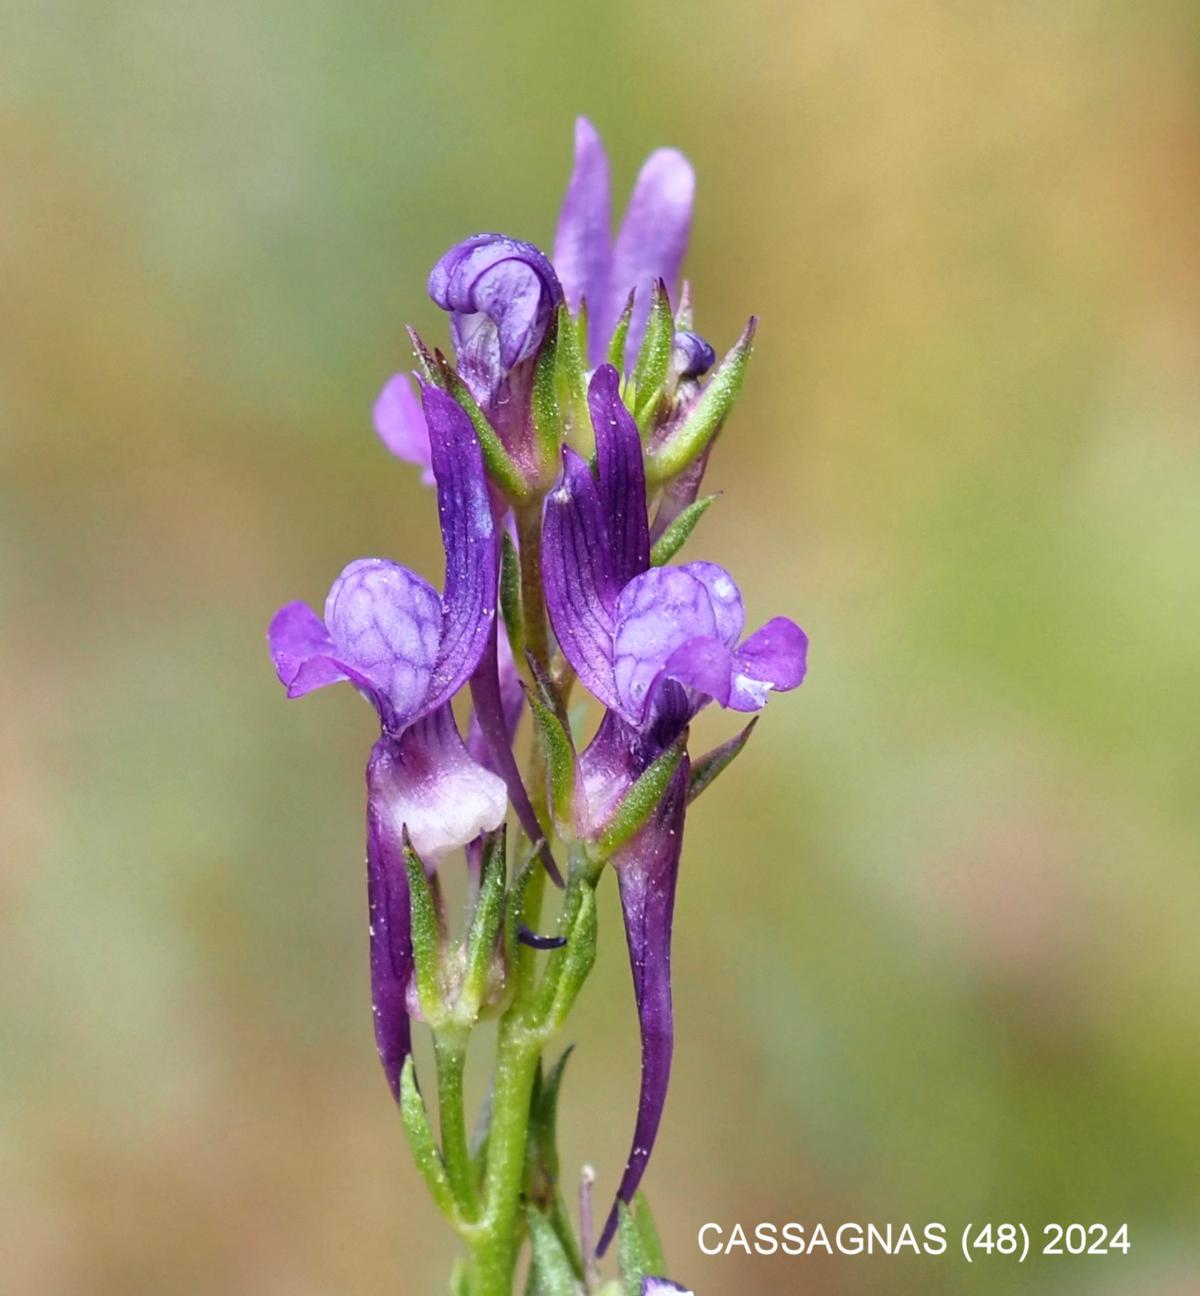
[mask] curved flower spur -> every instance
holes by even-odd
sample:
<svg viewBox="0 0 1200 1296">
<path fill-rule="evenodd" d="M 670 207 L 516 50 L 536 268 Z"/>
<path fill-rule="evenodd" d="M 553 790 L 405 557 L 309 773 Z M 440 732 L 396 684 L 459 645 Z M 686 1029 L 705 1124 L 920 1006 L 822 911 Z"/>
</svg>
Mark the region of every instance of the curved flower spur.
<svg viewBox="0 0 1200 1296">
<path fill-rule="evenodd" d="M 372 979 L 378 1044 L 417 1164 L 436 1203 L 468 1247 L 451 1285 L 458 1296 L 508 1296 L 523 1241 L 532 1251 L 532 1289 L 551 1296 L 597 1291 L 597 1262 L 619 1229 L 623 1291 L 675 1292 L 640 1187 L 664 1111 L 673 1045 L 670 935 L 687 807 L 743 749 L 755 720 L 718 748 L 694 760 L 687 749 L 691 719 L 708 704 L 751 714 L 804 679 L 808 639 L 792 620 L 777 616 L 746 636 L 742 595 L 728 570 L 710 561 L 673 562 L 715 497 L 699 496 L 709 458 L 743 382 L 756 328 L 753 318 L 722 361 L 694 329 L 688 287 L 678 283 L 692 217 L 692 166 L 673 148 L 655 151 L 642 168 L 619 231 L 611 235 L 608 162 L 594 128 L 577 122 L 575 164 L 549 258 L 532 244 L 500 234 L 478 234 L 451 247 L 431 269 L 429 294 L 449 315 L 452 357 L 411 334 L 417 370 L 390 378 L 374 408 L 382 441 L 436 485 L 448 567 L 443 599 L 407 569 L 375 559 L 351 564 L 331 589 L 323 622 L 302 603 L 282 608 L 270 630 L 276 667 L 291 696 L 348 679 L 376 706 L 382 730 L 367 770 Z M 608 864 L 617 875 L 639 1024 L 643 1068 L 631 1150 L 597 1246 L 591 1232 L 590 1171 L 576 1231 L 563 1204 L 554 1126 L 567 1054 L 543 1071 L 542 1052 L 564 1023 L 596 957 L 598 885 Z M 492 1090 L 476 1147 L 467 1139 L 462 1067 L 471 1032 L 485 1009 L 500 1019 Z M 434 871 L 449 852 L 466 847 L 473 907 L 462 943 L 450 941 Z M 436 1137 L 411 1070 L 410 1017 L 427 1021 L 434 1039 L 440 1137 Z M 580 752 L 568 708 L 577 683 L 602 706 L 599 728 Z M 510 804 L 525 839 L 526 863 L 509 873 L 503 824 Z M 556 919 L 542 920 L 546 876 L 561 884 L 553 854 L 561 849 L 569 866 Z M 464 745 L 449 700 L 467 683 L 475 709 Z M 532 733 L 524 776 L 513 751 L 527 709 Z"/>
</svg>

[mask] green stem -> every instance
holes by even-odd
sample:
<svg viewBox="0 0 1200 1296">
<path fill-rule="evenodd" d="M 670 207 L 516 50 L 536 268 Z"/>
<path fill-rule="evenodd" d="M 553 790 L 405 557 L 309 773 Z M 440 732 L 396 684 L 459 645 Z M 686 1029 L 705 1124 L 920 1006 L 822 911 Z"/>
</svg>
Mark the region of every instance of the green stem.
<svg viewBox="0 0 1200 1296">
<path fill-rule="evenodd" d="M 540 544 L 541 540 L 542 502 L 540 498 L 515 509 L 518 539 L 522 607 L 526 648 L 544 670 L 549 664 L 549 644 L 546 611 L 542 586 Z"/>
<path fill-rule="evenodd" d="M 520 1216 L 526 1142 L 532 1092 L 543 1043 L 541 1032 L 530 1030 L 518 1003 L 501 1021 L 484 1187 L 484 1212 L 472 1245 L 471 1296 L 511 1296 L 513 1276 L 521 1237 Z"/>
<path fill-rule="evenodd" d="M 441 1029 L 434 1033 L 434 1048 L 437 1073 L 439 1114 L 443 1155 L 449 1181 L 462 1216 L 469 1220 L 478 1217 L 479 1205 L 474 1180 L 466 1125 L 463 1081 L 467 1048 L 467 1033 L 464 1029 Z"/>
</svg>

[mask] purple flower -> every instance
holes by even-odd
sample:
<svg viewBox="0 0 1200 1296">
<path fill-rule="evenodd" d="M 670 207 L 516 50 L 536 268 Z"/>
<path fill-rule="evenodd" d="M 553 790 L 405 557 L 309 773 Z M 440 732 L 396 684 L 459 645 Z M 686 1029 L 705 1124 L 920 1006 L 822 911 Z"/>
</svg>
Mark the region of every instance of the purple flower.
<svg viewBox="0 0 1200 1296">
<path fill-rule="evenodd" d="M 660 1277 L 647 1276 L 643 1280 L 641 1290 L 641 1296 L 688 1296 L 695 1296 L 692 1291 L 677 1284 L 670 1280 Z"/>
<path fill-rule="evenodd" d="M 567 189 L 557 228 L 553 259 L 568 305 L 575 310 L 583 297 L 588 304 L 590 361 L 594 366 L 604 357 L 607 343 L 631 291 L 636 292 L 626 347 L 627 364 L 635 357 L 645 328 L 654 283 L 661 278 L 674 296 L 689 237 L 695 186 L 693 168 L 681 152 L 666 147 L 650 154 L 638 175 L 626 213 L 614 243 L 611 233 L 609 164 L 601 141 L 592 123 L 581 117 L 576 122 L 574 170 Z"/>
<path fill-rule="evenodd" d="M 430 273 L 427 290 L 435 303 L 451 315 L 451 331 L 459 373 L 480 406 L 491 413 L 507 377 L 517 367 L 537 355 L 563 293 L 552 264 L 534 245 L 497 234 L 480 234 L 455 245 L 439 259 Z"/>
<path fill-rule="evenodd" d="M 579 761 L 583 792 L 580 831 L 596 835 L 620 797 L 649 765 L 682 735 L 694 713 L 711 699 L 740 712 L 761 710 L 771 691 L 789 691 L 804 679 L 807 640 L 803 631 L 787 618 L 774 618 L 739 645 L 745 618 L 740 592 L 726 570 L 710 562 L 651 568 L 642 445 L 635 424 L 620 398 L 620 377 L 610 364 L 597 369 L 587 394 L 597 447 L 596 473 L 569 448 L 564 450 L 564 479 L 547 500 L 543 530 L 543 570 L 548 612 L 561 649 L 585 686 L 609 709 L 594 739 Z M 631 1201 L 652 1150 L 665 1101 L 673 1042 L 670 967 L 671 928 L 690 772 L 685 756 L 660 804 L 641 831 L 611 859 L 618 876 L 642 1039 L 642 1083 L 632 1148 L 618 1192 L 619 1201 Z M 605 1250 L 618 1224 L 615 1208 L 606 1222 L 598 1250 Z"/>
<path fill-rule="evenodd" d="M 449 701 L 475 670 L 489 642 L 495 611 L 497 546 L 481 453 L 469 420 L 455 402 L 441 392 L 426 387 L 424 402 L 446 559 L 445 587 L 442 598 L 421 576 L 385 559 L 361 559 L 348 565 L 329 590 L 323 621 L 304 602 L 286 604 L 271 621 L 268 638 L 276 671 L 291 698 L 343 680 L 353 683 L 378 711 L 381 733 L 368 766 L 368 886 L 371 915 L 371 963 L 377 1044 L 394 1092 L 410 1041 L 405 997 L 412 966 L 408 890 L 402 850 L 405 830 L 427 866 L 501 823 L 507 807 L 505 782 L 470 755 L 457 729 Z"/>
</svg>

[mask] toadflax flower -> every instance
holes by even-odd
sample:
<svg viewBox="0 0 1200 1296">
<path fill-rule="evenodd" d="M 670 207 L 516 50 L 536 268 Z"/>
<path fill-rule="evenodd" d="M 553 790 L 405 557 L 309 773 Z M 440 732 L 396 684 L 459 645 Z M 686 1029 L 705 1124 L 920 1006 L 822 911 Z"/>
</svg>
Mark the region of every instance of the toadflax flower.
<svg viewBox="0 0 1200 1296">
<path fill-rule="evenodd" d="M 547 497 L 542 545 L 547 609 L 561 649 L 582 682 L 608 711 L 579 764 L 583 790 L 580 833 L 596 838 L 619 799 L 654 761 L 682 736 L 695 713 L 710 700 L 739 711 L 760 711 L 771 693 L 798 687 L 805 673 L 807 638 L 789 618 L 776 617 L 740 643 L 745 618 L 740 591 L 726 570 L 709 562 L 651 568 L 642 446 L 635 423 L 620 398 L 619 375 L 610 364 L 597 369 L 587 393 L 597 448 L 595 476 L 584 459 L 565 447 L 562 484 Z M 670 943 L 675 888 L 690 779 L 690 765 L 685 755 L 648 823 L 611 857 L 618 876 L 642 1039 L 642 1082 L 633 1144 L 618 1193 L 620 1201 L 632 1200 L 652 1149 L 665 1101 L 673 1042 L 670 972 Z M 618 1222 L 614 1208 L 598 1247 L 604 1251 Z"/>
<path fill-rule="evenodd" d="M 429 869 L 450 851 L 497 827 L 504 820 L 508 793 L 503 779 L 471 757 L 459 733 L 449 702 L 476 669 L 493 629 L 498 558 L 495 529 L 479 446 L 467 416 L 451 398 L 428 387 L 422 393 L 447 564 L 442 597 L 420 576 L 386 559 L 360 559 L 347 566 L 329 590 L 323 621 L 302 601 L 285 605 L 270 622 L 269 643 L 277 674 L 292 698 L 343 680 L 354 684 L 378 712 L 381 732 L 368 764 L 368 887 L 371 918 L 371 974 L 377 1045 L 393 1093 L 411 1043 L 405 996 L 412 970 L 408 884 L 402 851 L 405 833 Z"/>
</svg>

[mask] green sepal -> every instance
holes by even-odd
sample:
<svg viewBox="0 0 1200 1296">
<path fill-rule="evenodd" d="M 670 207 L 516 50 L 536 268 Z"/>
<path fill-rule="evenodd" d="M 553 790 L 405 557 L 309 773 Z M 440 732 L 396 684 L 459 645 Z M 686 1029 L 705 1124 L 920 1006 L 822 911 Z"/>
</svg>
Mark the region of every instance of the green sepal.
<svg viewBox="0 0 1200 1296">
<path fill-rule="evenodd" d="M 629 1213 L 632 1223 L 636 1226 L 649 1267 L 648 1273 L 655 1276 L 665 1276 L 667 1268 L 659 1233 L 647 1200 L 643 1191 L 638 1191 L 635 1195 L 633 1203 Z"/>
<path fill-rule="evenodd" d="M 635 299 L 635 291 L 631 290 L 625 306 L 616 324 L 608 346 L 607 359 L 620 373 L 624 373 L 626 343 Z"/>
<path fill-rule="evenodd" d="M 416 982 L 422 1013 L 431 1026 L 442 1019 L 444 1010 L 440 971 L 440 958 L 442 935 L 438 909 L 430 882 L 422 862 L 415 851 L 405 829 L 403 851 L 409 885 L 411 920 L 411 938 Z"/>
<path fill-rule="evenodd" d="M 436 358 L 441 366 L 445 389 L 457 402 L 468 416 L 476 432 L 488 476 L 511 502 L 520 503 L 530 498 L 531 490 L 520 468 L 510 455 L 486 416 L 480 408 L 463 380 L 438 351 Z"/>
<path fill-rule="evenodd" d="M 758 717 L 754 717 L 738 734 L 694 761 L 691 768 L 688 796 L 689 803 L 697 798 L 734 760 L 745 746 L 758 722 Z"/>
<path fill-rule="evenodd" d="M 450 1296 L 471 1296 L 469 1275 L 465 1261 L 460 1257 L 454 1261 L 449 1282 L 449 1288 Z"/>
<path fill-rule="evenodd" d="M 576 764 L 575 751 L 569 734 L 556 713 L 539 700 L 534 691 L 527 688 L 526 695 L 535 724 L 535 730 L 545 756 L 549 797 L 555 824 L 564 834 L 572 832 L 574 823 L 574 800 L 576 777 Z"/>
<path fill-rule="evenodd" d="M 564 421 L 559 396 L 557 373 L 558 337 L 563 316 L 558 315 L 552 323 L 536 361 L 531 402 L 531 410 L 538 467 L 543 480 L 557 476 L 564 428 Z"/>
<path fill-rule="evenodd" d="M 546 1016 L 546 1025 L 549 1030 L 556 1030 L 563 1024 L 595 962 L 598 929 L 597 906 L 594 889 L 591 885 L 583 883 L 578 910 L 567 934 L 567 945 L 559 952 L 562 960 L 557 976 L 553 999 Z"/>
<path fill-rule="evenodd" d="M 518 934 L 523 912 L 526 889 L 535 869 L 540 861 L 540 843 L 536 843 L 518 871 L 508 892 L 505 905 L 504 930 L 505 963 L 510 970 L 515 967 L 520 947 Z"/>
<path fill-rule="evenodd" d="M 652 300 L 645 331 L 635 364 L 633 380 L 635 418 L 640 431 L 644 434 L 650 426 L 669 372 L 674 338 L 674 322 L 665 283 L 660 278 L 654 286 Z"/>
<path fill-rule="evenodd" d="M 555 1233 L 576 1277 L 582 1278 L 584 1273 L 583 1257 L 558 1186 L 560 1165 L 557 1144 L 557 1112 L 562 1079 L 566 1064 L 573 1050 L 573 1045 L 564 1051 L 547 1075 L 543 1075 L 540 1065 L 536 1075 L 531 1102 L 525 1170 L 525 1191 L 527 1199 L 539 1208 Z"/>
<path fill-rule="evenodd" d="M 505 529 L 502 539 L 499 584 L 499 601 L 502 618 L 514 658 L 519 661 L 525 653 L 524 624 L 521 597 L 521 580 L 517 550 L 509 533 Z"/>
<path fill-rule="evenodd" d="M 499 932 L 504 913 L 504 902 L 507 877 L 505 828 L 501 828 L 485 837 L 479 891 L 466 942 L 466 962 L 462 985 L 457 1006 L 467 1025 L 473 1024 L 487 995 Z"/>
<path fill-rule="evenodd" d="M 559 307 L 556 355 L 556 366 L 559 388 L 560 408 L 567 414 L 568 428 L 567 439 L 571 446 L 586 459 L 591 459 L 595 448 L 594 435 L 587 407 L 584 355 L 575 323 L 564 303 Z"/>
<path fill-rule="evenodd" d="M 741 389 L 751 353 L 758 320 L 752 316 L 739 340 L 723 359 L 702 391 L 695 405 L 661 445 L 646 454 L 646 475 L 649 486 L 658 485 L 674 477 L 698 457 L 710 443 L 724 421 Z"/>
<path fill-rule="evenodd" d="M 421 337 L 414 328 L 408 325 L 407 330 L 413 349 L 414 355 L 425 381 L 444 390 L 445 386 L 445 381 L 433 356 Z"/>
<path fill-rule="evenodd" d="M 586 297 L 581 296 L 578 308 L 574 316 L 574 328 L 576 344 L 582 362 L 582 368 L 586 370 L 586 358 L 589 352 L 590 312 Z"/>
<path fill-rule="evenodd" d="M 652 566 L 660 566 L 670 562 L 686 541 L 705 512 L 719 496 L 715 493 L 694 501 L 683 509 L 668 526 L 652 547 L 650 557 Z"/>
<path fill-rule="evenodd" d="M 633 1214 L 624 1203 L 619 1203 L 618 1261 L 624 1296 L 641 1296 L 643 1279 L 656 1273 L 641 1230 Z"/>
<path fill-rule="evenodd" d="M 574 1049 L 573 1045 L 567 1047 L 544 1077 L 539 1074 L 531 1104 L 530 1140 L 537 1147 L 539 1161 L 548 1181 L 556 1188 L 559 1174 L 559 1157 L 557 1147 L 557 1113 L 562 1081 L 566 1065 Z"/>
<path fill-rule="evenodd" d="M 582 1289 L 570 1260 L 556 1232 L 548 1220 L 535 1207 L 529 1207 L 526 1212 L 538 1293 L 542 1296 L 579 1296 Z"/>
<path fill-rule="evenodd" d="M 447 1219 L 452 1221 L 458 1218 L 458 1210 L 441 1155 L 436 1143 L 424 1103 L 416 1083 L 414 1058 L 411 1054 L 406 1058 L 401 1074 L 400 1091 L 400 1111 L 406 1134 L 414 1160 L 438 1208 Z"/>
<path fill-rule="evenodd" d="M 647 767 L 627 792 L 597 838 L 592 851 L 593 858 L 605 860 L 629 841 L 643 827 L 662 798 L 683 756 L 687 735 L 686 730 L 672 746 Z"/>
<path fill-rule="evenodd" d="M 532 654 L 526 653 L 526 660 L 537 695 L 543 706 L 552 712 L 568 735 L 574 735 L 574 728 L 563 703 L 561 695 L 547 671 Z"/>
<path fill-rule="evenodd" d="M 679 305 L 675 317 L 675 331 L 692 331 L 694 326 L 693 306 L 690 281 L 685 278 L 681 285 Z"/>
</svg>

